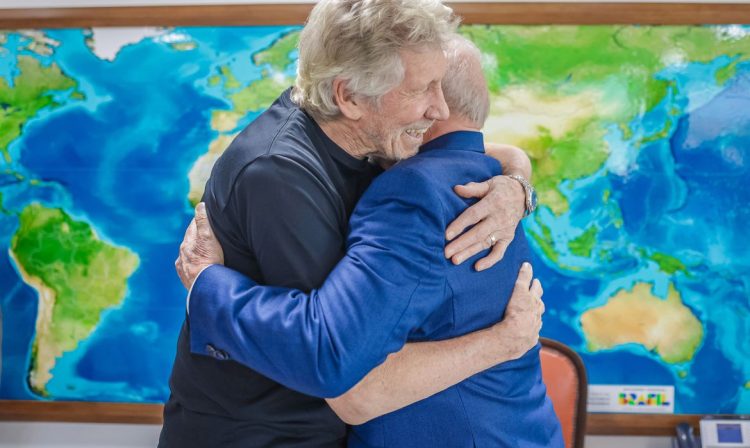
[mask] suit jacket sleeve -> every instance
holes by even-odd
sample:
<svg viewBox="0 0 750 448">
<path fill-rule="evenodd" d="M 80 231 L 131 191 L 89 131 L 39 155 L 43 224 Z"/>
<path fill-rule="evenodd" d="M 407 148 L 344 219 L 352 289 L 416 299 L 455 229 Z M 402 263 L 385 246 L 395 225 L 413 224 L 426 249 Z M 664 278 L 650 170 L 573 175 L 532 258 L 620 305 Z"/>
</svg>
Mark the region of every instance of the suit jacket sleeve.
<svg viewBox="0 0 750 448">
<path fill-rule="evenodd" d="M 376 179 L 357 205 L 350 222 L 351 228 L 346 255 L 337 265 L 321 287 L 307 294 L 299 290 L 260 286 L 241 274 L 221 266 L 212 266 L 204 271 L 190 301 L 191 343 L 195 349 L 209 343 L 227 353 L 229 357 L 289 387 L 308 394 L 327 397 L 340 395 L 355 384 L 390 353 L 399 350 L 412 332 L 435 310 L 447 300 L 444 274 L 446 263 L 443 254 L 445 221 L 440 201 L 427 179 L 416 172 L 403 168 L 394 168 Z"/>
</svg>

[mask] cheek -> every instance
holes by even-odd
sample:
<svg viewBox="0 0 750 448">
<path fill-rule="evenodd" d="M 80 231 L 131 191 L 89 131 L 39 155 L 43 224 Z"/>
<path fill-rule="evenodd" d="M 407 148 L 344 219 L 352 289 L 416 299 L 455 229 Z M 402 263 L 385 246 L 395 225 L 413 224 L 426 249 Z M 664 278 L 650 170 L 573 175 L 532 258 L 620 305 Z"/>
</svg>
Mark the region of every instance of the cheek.
<svg viewBox="0 0 750 448">
<path fill-rule="evenodd" d="M 410 127 L 416 123 L 423 121 L 426 110 L 426 102 L 419 100 L 415 100 L 413 101 L 405 102 L 399 108 L 395 109 L 389 120 L 393 125 L 401 129 L 405 129 Z"/>
<path fill-rule="evenodd" d="M 408 127 L 419 121 L 423 118 L 424 112 L 423 108 L 419 107 L 412 106 L 408 109 L 405 109 L 400 115 L 400 121 L 404 127 Z"/>
</svg>

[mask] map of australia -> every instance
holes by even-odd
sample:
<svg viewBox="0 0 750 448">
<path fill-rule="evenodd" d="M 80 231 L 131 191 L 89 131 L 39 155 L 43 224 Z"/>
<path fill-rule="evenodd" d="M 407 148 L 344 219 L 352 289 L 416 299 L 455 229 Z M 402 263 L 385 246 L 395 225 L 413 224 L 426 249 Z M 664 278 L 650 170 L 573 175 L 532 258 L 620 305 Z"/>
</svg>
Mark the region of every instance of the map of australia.
<svg viewBox="0 0 750 448">
<path fill-rule="evenodd" d="M 582 354 L 591 384 L 673 385 L 675 413 L 750 413 L 750 263 L 744 241 L 750 214 L 750 168 L 750 28 L 744 26 L 668 27 L 602 26 L 519 27 L 471 25 L 460 30 L 480 47 L 491 93 L 491 113 L 485 129 L 488 139 L 525 147 L 532 160 L 541 207 L 523 223 L 534 252 L 535 272 L 544 283 L 547 311 L 542 335 L 563 341 Z M 180 240 L 215 162 L 236 135 L 294 81 L 299 27 L 222 27 L 40 30 L 0 32 L 0 244 L 7 255 L 0 265 L 0 304 L 4 337 L 0 398 L 160 402 L 168 396 L 167 381 L 184 312 L 185 293 L 172 269 Z"/>
</svg>

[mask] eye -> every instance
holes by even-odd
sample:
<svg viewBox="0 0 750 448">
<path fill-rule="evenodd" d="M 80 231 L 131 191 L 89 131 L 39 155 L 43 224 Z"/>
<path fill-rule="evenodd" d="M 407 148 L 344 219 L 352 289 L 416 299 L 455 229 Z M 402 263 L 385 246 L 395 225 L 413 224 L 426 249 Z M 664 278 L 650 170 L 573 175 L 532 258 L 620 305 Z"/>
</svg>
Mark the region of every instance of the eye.
<svg viewBox="0 0 750 448">
<path fill-rule="evenodd" d="M 420 88 L 414 91 L 418 94 L 423 94 L 428 92 L 430 90 L 431 86 L 432 85 L 428 85 L 423 88 Z"/>
<path fill-rule="evenodd" d="M 426 94 L 433 90 L 434 90 L 434 82 L 431 82 L 423 88 L 417 91 L 418 94 Z"/>
</svg>

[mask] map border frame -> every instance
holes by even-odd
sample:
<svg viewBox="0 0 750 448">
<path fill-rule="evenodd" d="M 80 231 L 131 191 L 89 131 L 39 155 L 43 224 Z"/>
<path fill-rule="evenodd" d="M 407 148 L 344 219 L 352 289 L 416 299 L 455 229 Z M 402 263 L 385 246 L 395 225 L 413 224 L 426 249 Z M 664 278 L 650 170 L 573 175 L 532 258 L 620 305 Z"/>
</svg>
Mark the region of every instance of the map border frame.
<svg viewBox="0 0 750 448">
<path fill-rule="evenodd" d="M 557 3 L 522 2 L 496 3 L 448 3 L 462 19 L 463 24 L 525 25 L 690 25 L 750 24 L 750 3 L 643 3 L 628 2 L 606 3 L 569 2 Z M 59 28 L 82 27 L 173 26 L 302 25 L 312 8 L 313 3 L 297 4 L 280 4 L 172 6 L 103 7 L 0 9 L 0 29 Z M 161 424 L 163 406 L 158 404 L 117 403 L 70 401 L 0 400 L 0 421 L 42 421 Z M 697 431 L 702 415 L 684 414 L 657 415 L 649 414 L 612 414 L 588 413 L 585 433 L 592 435 L 673 435 L 675 426 L 683 422 L 690 423 Z"/>
</svg>

